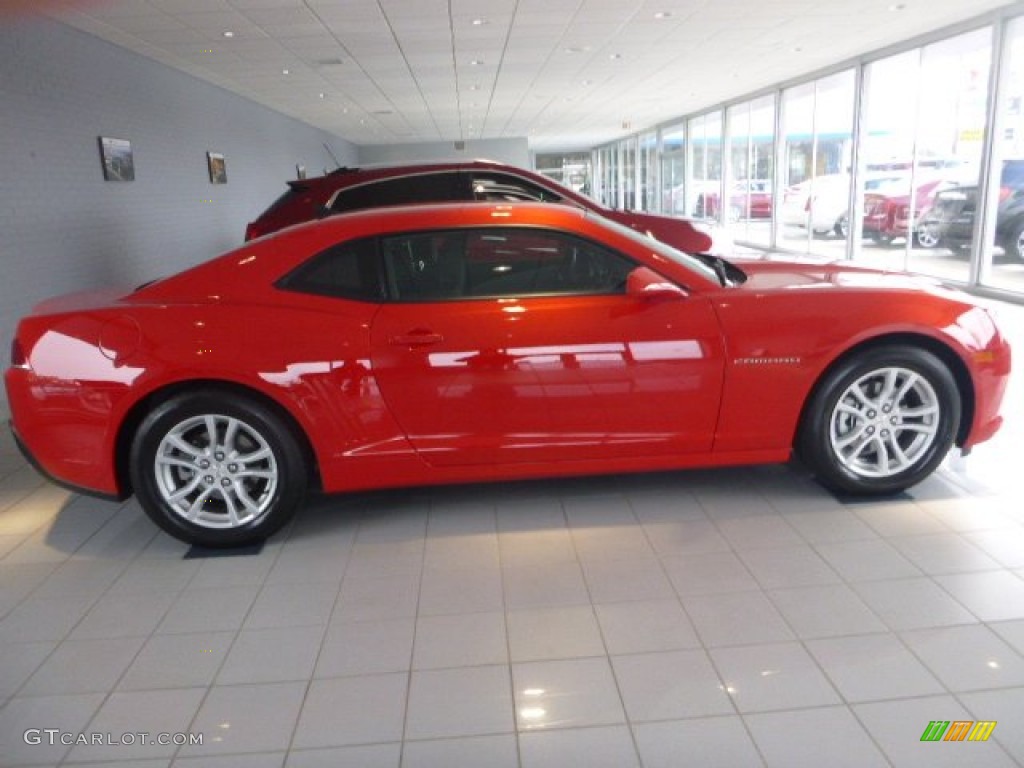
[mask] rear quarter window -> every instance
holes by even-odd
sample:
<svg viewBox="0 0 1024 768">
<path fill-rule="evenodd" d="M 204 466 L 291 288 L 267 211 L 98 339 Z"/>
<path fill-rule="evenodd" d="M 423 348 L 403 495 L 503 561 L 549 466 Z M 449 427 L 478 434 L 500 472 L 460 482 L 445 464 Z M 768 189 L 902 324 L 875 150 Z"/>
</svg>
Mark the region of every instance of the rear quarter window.
<svg viewBox="0 0 1024 768">
<path fill-rule="evenodd" d="M 374 302 L 384 299 L 384 286 L 375 238 L 338 244 L 314 256 L 277 282 L 277 288 L 284 290 L 322 296 Z"/>
</svg>

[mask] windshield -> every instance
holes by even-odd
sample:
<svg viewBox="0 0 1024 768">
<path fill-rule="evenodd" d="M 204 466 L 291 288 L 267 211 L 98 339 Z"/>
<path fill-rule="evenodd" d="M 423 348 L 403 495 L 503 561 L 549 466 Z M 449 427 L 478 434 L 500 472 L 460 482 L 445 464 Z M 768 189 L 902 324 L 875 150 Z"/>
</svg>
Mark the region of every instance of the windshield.
<svg viewBox="0 0 1024 768">
<path fill-rule="evenodd" d="M 722 283 L 719 272 L 703 259 L 676 249 L 650 236 L 639 232 L 619 223 L 603 217 L 587 214 L 590 219 L 645 248 L 653 251 L 657 254 L 696 273 L 707 280 L 718 283 Z M 714 257 L 720 261 L 725 261 Z"/>
</svg>

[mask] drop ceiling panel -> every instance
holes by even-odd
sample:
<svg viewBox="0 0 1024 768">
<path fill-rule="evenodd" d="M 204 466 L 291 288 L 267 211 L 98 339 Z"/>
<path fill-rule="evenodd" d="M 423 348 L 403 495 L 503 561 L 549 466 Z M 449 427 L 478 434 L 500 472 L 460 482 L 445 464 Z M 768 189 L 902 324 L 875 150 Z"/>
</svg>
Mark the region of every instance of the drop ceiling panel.
<svg viewBox="0 0 1024 768">
<path fill-rule="evenodd" d="M 49 0 L 50 14 L 88 32 L 212 82 L 359 143 L 444 140 L 529 134 L 532 147 L 579 148 L 621 137 L 624 121 L 637 130 L 738 96 L 1007 4 L 998 0 L 647 0 L 120 0 Z"/>
</svg>

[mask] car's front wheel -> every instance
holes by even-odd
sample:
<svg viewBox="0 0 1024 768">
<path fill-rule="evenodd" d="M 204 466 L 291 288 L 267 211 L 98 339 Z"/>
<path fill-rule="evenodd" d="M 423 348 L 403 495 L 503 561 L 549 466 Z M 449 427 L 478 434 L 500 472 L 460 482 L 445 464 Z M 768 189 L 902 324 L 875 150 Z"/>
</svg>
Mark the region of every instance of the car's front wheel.
<svg viewBox="0 0 1024 768">
<path fill-rule="evenodd" d="M 1008 237 L 1005 240 L 1004 249 L 1008 255 L 1019 261 L 1024 261 L 1024 219 L 1013 226 Z"/>
<path fill-rule="evenodd" d="M 896 493 L 919 482 L 932 473 L 952 447 L 961 417 L 961 404 L 957 386 L 949 368 L 935 355 L 919 348 L 900 345 L 881 347 L 858 353 L 828 372 L 809 402 L 798 438 L 797 452 L 822 483 L 840 492 L 870 495 Z"/>
<path fill-rule="evenodd" d="M 236 546 L 264 539 L 287 523 L 304 499 L 308 484 L 301 446 L 289 426 L 271 409 L 256 400 L 205 390 L 175 396 L 160 404 L 143 419 L 132 444 L 130 468 L 133 487 L 145 512 L 158 526 L 179 539 L 204 546 Z"/>
<path fill-rule="evenodd" d="M 919 247 L 929 249 L 938 247 L 941 241 L 941 236 L 936 226 L 929 224 L 920 224 L 915 232 L 915 237 L 916 243 Z"/>
</svg>

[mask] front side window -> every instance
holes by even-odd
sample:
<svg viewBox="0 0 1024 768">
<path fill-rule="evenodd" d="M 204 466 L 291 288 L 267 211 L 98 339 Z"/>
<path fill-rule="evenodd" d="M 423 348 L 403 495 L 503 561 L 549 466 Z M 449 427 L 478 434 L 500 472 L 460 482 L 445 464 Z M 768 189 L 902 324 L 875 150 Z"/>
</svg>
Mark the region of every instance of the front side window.
<svg viewBox="0 0 1024 768">
<path fill-rule="evenodd" d="M 592 242 L 558 232 L 525 228 L 488 228 L 408 234 L 382 239 L 382 248 L 390 295 L 397 301 L 422 301 L 501 297 L 624 293 L 627 275 L 637 266 L 626 258 Z"/>
</svg>

